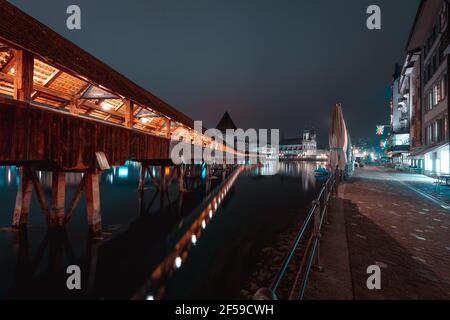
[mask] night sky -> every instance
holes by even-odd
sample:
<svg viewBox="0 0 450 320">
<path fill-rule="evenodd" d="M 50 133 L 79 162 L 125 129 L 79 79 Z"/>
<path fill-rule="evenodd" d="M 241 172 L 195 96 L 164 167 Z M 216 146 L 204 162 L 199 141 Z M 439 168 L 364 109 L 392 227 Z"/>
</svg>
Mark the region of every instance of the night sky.
<svg viewBox="0 0 450 320">
<path fill-rule="evenodd" d="M 316 127 L 322 145 L 326 145 L 330 111 L 335 102 L 342 102 L 347 125 L 354 141 L 360 138 L 375 138 L 375 125 L 389 123 L 389 89 L 395 62 L 403 62 L 405 45 L 420 0 L 294 0 L 203 0 L 187 1 L 160 0 L 156 1 L 72 0 L 13 0 L 12 3 L 108 64 L 132 80 L 196 120 L 203 120 L 206 127 L 215 126 L 224 112 L 229 111 L 237 126 L 243 128 L 279 128 L 287 138 L 299 136 L 304 127 Z M 382 30 L 372 32 L 366 28 L 366 8 L 372 4 L 380 5 L 382 12 Z M 66 7 L 78 3 L 82 12 L 82 30 L 71 31 L 66 28 Z"/>
</svg>

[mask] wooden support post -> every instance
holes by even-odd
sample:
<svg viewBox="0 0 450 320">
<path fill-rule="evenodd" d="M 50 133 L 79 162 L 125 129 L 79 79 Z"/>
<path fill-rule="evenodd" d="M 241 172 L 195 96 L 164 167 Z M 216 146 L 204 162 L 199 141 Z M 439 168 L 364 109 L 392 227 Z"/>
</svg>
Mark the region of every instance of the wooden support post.
<svg viewBox="0 0 450 320">
<path fill-rule="evenodd" d="M 20 170 L 19 184 L 17 193 L 12 225 L 12 226 L 17 228 L 22 226 L 26 226 L 28 222 L 28 217 L 30 209 L 31 200 L 32 194 L 32 181 L 30 172 L 29 168 L 21 167 Z"/>
<path fill-rule="evenodd" d="M 124 101 L 125 122 L 125 126 L 129 128 L 132 128 L 134 123 L 134 103 L 131 101 L 127 99 L 125 100 Z"/>
<path fill-rule="evenodd" d="M 73 212 L 77 205 L 81 197 L 81 195 L 86 186 L 86 180 L 87 176 L 88 175 L 84 174 L 82 179 L 79 184 L 77 189 L 71 201 L 70 206 L 68 210 L 65 218 L 66 222 L 69 222 L 73 214 Z"/>
<path fill-rule="evenodd" d="M 45 219 L 48 226 L 50 223 L 50 216 L 51 216 L 49 208 L 46 200 L 44 191 L 39 179 L 35 171 L 34 170 L 31 174 L 34 189 L 35 189 L 37 197 L 39 203 Z"/>
<path fill-rule="evenodd" d="M 52 205 L 50 223 L 51 226 L 56 226 L 60 227 L 64 225 L 65 219 L 65 196 L 66 176 L 65 172 L 52 172 Z"/>
<path fill-rule="evenodd" d="M 185 170 L 183 166 L 184 165 L 179 165 L 177 168 L 178 183 L 179 187 L 179 192 L 186 192 L 184 177 L 185 177 Z"/>
<path fill-rule="evenodd" d="M 91 232 L 95 234 L 101 232 L 101 227 L 100 200 L 99 178 L 100 174 L 97 172 L 87 172 L 86 175 L 86 190 L 87 212 L 87 216 L 89 228 Z"/>
<path fill-rule="evenodd" d="M 140 176 L 138 190 L 142 193 L 145 187 L 145 181 L 146 175 L 148 168 L 148 167 L 147 163 L 143 162 L 141 163 Z"/>
<path fill-rule="evenodd" d="M 69 106 L 70 112 L 70 113 L 75 114 L 79 114 L 79 107 L 82 103 L 83 102 L 79 100 L 81 99 L 75 98 Z"/>
<path fill-rule="evenodd" d="M 168 119 L 166 121 L 166 136 L 169 140 L 171 137 L 171 121 L 172 120 Z"/>
<path fill-rule="evenodd" d="M 163 194 L 165 192 L 167 188 L 166 179 L 166 170 L 167 166 L 163 165 L 161 166 L 160 183 L 160 189 Z"/>
<path fill-rule="evenodd" d="M 207 179 L 211 179 L 211 165 L 205 164 L 206 166 L 206 177 Z"/>
<path fill-rule="evenodd" d="M 197 172 L 198 171 L 197 168 L 197 164 L 193 163 L 191 167 L 191 174 L 192 172 L 191 176 L 192 178 L 196 178 L 198 177 Z"/>
<path fill-rule="evenodd" d="M 15 58 L 15 64 L 14 85 L 13 98 L 17 100 L 26 101 L 30 101 L 33 88 L 34 61 L 33 54 L 23 50 L 15 50 L 14 54 Z"/>
</svg>

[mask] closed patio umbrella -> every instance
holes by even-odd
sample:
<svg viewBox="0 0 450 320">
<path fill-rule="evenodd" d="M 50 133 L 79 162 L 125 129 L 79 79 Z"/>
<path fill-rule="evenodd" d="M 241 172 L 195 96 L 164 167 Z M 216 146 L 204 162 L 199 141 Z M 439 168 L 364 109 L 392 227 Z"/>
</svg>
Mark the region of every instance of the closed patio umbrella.
<svg viewBox="0 0 450 320">
<path fill-rule="evenodd" d="M 337 166 L 341 170 L 345 170 L 347 160 L 346 153 L 348 144 L 348 140 L 346 127 L 343 115 L 341 104 L 336 104 L 334 108 L 332 113 L 331 124 L 329 135 L 330 156 L 329 161 L 330 169 L 335 170 Z"/>
</svg>

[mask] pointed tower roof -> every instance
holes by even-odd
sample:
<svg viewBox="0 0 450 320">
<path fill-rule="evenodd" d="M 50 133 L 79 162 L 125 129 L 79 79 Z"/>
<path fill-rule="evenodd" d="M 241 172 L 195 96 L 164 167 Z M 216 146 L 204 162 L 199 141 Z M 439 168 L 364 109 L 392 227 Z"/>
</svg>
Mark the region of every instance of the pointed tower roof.
<svg viewBox="0 0 450 320">
<path fill-rule="evenodd" d="M 221 119 L 217 125 L 216 128 L 221 131 L 224 132 L 228 129 L 231 129 L 236 130 L 237 128 L 228 112 L 225 112 Z"/>
</svg>

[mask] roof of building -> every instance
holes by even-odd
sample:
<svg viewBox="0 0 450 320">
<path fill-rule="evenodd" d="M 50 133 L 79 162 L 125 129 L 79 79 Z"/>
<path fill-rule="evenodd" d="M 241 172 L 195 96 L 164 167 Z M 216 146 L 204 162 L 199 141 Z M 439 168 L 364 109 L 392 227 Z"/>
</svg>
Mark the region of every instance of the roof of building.
<svg viewBox="0 0 450 320">
<path fill-rule="evenodd" d="M 193 120 L 154 95 L 144 89 L 87 52 L 55 32 L 43 24 L 4 0 L 0 0 L 0 41 L 5 41 L 16 47 L 30 52 L 44 61 L 70 73 L 74 74 L 83 79 L 87 79 L 91 82 L 137 103 L 157 111 L 173 120 L 193 128 Z"/>
<path fill-rule="evenodd" d="M 407 43 L 406 47 L 406 51 L 409 52 L 421 47 L 424 43 L 428 37 L 430 28 L 436 23 L 438 13 L 442 6 L 444 0 L 421 0 L 417 12 Z"/>
<path fill-rule="evenodd" d="M 221 131 L 224 132 L 228 129 L 231 129 L 236 130 L 237 128 L 228 112 L 225 112 L 221 119 L 217 125 L 216 128 Z"/>
<path fill-rule="evenodd" d="M 302 139 L 300 138 L 288 138 L 290 139 L 285 139 L 281 140 L 279 144 L 280 146 L 291 145 L 301 145 L 302 143 Z"/>
</svg>

